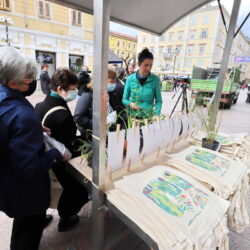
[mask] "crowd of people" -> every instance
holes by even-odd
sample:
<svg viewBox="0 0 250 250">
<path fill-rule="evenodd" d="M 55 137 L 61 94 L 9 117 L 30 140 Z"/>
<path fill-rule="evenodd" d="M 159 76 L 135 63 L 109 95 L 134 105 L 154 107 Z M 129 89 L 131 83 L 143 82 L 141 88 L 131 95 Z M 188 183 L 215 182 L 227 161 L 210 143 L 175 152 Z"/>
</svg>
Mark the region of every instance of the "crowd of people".
<svg viewBox="0 0 250 250">
<path fill-rule="evenodd" d="M 58 204 L 57 210 L 60 217 L 57 231 L 62 232 L 69 230 L 79 222 L 78 212 L 89 200 L 88 190 L 84 187 L 66 171 L 66 164 L 68 157 L 65 153 L 55 148 L 46 151 L 43 134 L 44 132 L 49 133 L 51 137 L 65 145 L 74 157 L 79 155 L 77 140 L 77 128 L 80 132 L 82 140 L 90 140 L 92 127 L 93 82 L 87 68 L 83 69 L 78 75 L 66 68 L 60 68 L 56 70 L 51 79 L 48 74 L 48 65 L 43 65 L 40 78 L 42 90 L 46 96 L 44 100 L 33 107 L 26 98 L 34 93 L 37 83 L 37 73 L 36 62 L 28 56 L 22 54 L 12 47 L 0 47 L 0 54 L 0 178 L 0 210 L 10 217 L 14 218 L 10 246 L 10 250 L 38 250 L 43 230 L 52 220 L 52 216 L 45 213 L 50 204 L 50 180 L 48 171 L 52 170 L 63 188 Z M 118 124 L 123 128 L 127 128 L 128 115 L 138 119 L 149 117 L 155 118 L 160 115 L 162 103 L 159 77 L 152 73 L 153 55 L 148 49 L 143 49 L 138 57 L 138 71 L 133 64 L 128 67 L 128 73 L 121 67 L 108 67 L 107 90 L 108 94 L 107 109 L 107 114 L 116 113 L 116 118 L 110 126 L 110 130 Z M 70 112 L 67 102 L 77 99 L 74 115 Z"/>
</svg>

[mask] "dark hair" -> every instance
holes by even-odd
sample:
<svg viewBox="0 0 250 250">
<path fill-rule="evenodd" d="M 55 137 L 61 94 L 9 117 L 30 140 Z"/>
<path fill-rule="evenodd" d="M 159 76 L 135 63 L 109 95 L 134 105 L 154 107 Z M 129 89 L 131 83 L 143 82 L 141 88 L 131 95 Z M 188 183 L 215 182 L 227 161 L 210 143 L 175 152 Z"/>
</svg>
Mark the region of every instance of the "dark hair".
<svg viewBox="0 0 250 250">
<path fill-rule="evenodd" d="M 90 90 L 87 86 L 87 84 L 91 82 L 91 78 L 89 74 L 88 75 L 87 71 L 80 71 L 78 75 L 79 83 L 78 88 L 79 92 L 78 90 L 78 95 L 80 95 L 84 92 L 89 92 Z"/>
<path fill-rule="evenodd" d="M 117 78 L 121 80 L 123 80 L 125 73 L 125 69 L 122 67 L 118 67 L 116 71 L 117 73 Z"/>
<path fill-rule="evenodd" d="M 154 59 L 153 55 L 149 50 L 148 48 L 144 48 L 139 54 L 138 57 L 138 62 L 141 63 L 146 59 L 152 59 L 152 60 Z"/>
<path fill-rule="evenodd" d="M 56 70 L 52 77 L 51 83 L 50 84 L 50 88 L 55 91 L 57 91 L 58 86 L 61 86 L 64 90 L 68 90 L 69 88 L 69 86 L 73 85 L 78 84 L 78 79 L 76 74 L 72 71 L 66 68 L 61 68 L 57 70 Z"/>
<path fill-rule="evenodd" d="M 49 65 L 47 64 L 42 64 L 41 69 L 42 71 L 44 67 L 49 67 Z"/>
</svg>

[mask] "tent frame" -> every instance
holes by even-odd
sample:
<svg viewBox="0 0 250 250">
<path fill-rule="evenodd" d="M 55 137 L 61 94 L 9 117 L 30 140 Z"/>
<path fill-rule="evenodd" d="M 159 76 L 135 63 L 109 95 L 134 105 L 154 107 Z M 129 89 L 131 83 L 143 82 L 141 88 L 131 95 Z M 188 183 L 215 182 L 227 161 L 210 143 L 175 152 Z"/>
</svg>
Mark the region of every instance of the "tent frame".
<svg viewBox="0 0 250 250">
<path fill-rule="evenodd" d="M 109 27 L 111 4 L 111 0 L 94 0 L 94 24 L 96 28 L 94 30 L 94 68 L 93 79 L 94 83 L 93 96 L 93 168 L 92 184 L 93 204 L 93 227 L 92 238 L 94 250 L 99 250 L 104 249 L 104 223 L 105 205 L 107 205 L 117 216 L 122 221 L 153 249 L 158 249 L 157 244 L 131 220 L 108 201 L 105 201 L 104 185 L 106 161 L 105 157 L 106 149 L 106 112 L 107 92 L 106 87 L 108 60 L 108 45 Z M 241 0 L 234 0 L 234 3 L 227 36 L 226 43 L 224 50 L 221 69 L 215 94 L 212 118 L 209 123 L 212 128 L 215 124 L 219 105 L 219 101 L 221 94 L 231 48 Z M 72 4 L 64 0 L 49 0 L 51 1 L 89 14 L 93 14 L 92 10 L 83 7 L 78 4 Z M 131 24 L 124 21 L 110 18 L 111 20 L 123 24 L 142 30 L 142 28 L 135 24 Z M 152 34 L 161 35 L 153 30 L 147 30 L 147 32 L 151 32 Z M 163 33 L 174 23 L 170 23 L 162 32 Z M 192 9 L 188 14 L 201 6 L 201 4 Z M 174 21 L 176 22 L 185 16 L 180 16 L 180 17 Z"/>
</svg>

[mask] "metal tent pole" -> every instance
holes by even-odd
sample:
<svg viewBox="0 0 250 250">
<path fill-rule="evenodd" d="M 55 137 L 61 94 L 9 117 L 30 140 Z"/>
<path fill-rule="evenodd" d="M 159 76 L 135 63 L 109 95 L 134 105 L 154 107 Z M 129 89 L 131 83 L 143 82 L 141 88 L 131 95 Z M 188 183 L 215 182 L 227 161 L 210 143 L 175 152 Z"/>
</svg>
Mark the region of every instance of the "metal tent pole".
<svg viewBox="0 0 250 250">
<path fill-rule="evenodd" d="M 92 234 L 93 249 L 98 250 L 103 249 L 104 243 L 104 189 L 105 167 L 106 158 L 105 154 L 106 148 L 106 114 L 107 92 L 107 88 L 106 84 L 107 80 L 108 52 L 109 23 L 110 17 L 110 0 L 94 0 L 94 60 L 93 81 L 94 85 L 93 92 L 93 173 L 92 182 L 93 180 L 92 195 L 93 199 Z"/>
<path fill-rule="evenodd" d="M 221 95 L 225 78 L 225 75 L 227 70 L 230 53 L 234 36 L 236 25 L 237 20 L 241 2 L 241 0 L 234 0 L 229 26 L 228 32 L 227 36 L 221 64 L 220 73 L 219 73 L 217 86 L 214 97 L 214 100 L 211 107 L 211 114 L 209 122 L 209 129 L 210 131 L 214 131 L 216 123 L 216 120 L 218 112 Z"/>
</svg>

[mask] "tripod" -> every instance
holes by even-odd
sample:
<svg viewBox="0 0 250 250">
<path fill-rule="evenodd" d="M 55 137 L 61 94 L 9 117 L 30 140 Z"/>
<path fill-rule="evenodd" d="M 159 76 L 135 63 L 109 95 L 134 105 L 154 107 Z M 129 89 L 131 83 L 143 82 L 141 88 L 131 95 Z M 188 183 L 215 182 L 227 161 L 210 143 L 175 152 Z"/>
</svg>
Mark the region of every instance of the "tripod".
<svg viewBox="0 0 250 250">
<path fill-rule="evenodd" d="M 171 117 L 175 110 L 182 96 L 182 110 L 183 112 L 186 108 L 186 111 L 187 115 L 189 112 L 188 108 L 187 95 L 187 86 L 188 85 L 184 84 L 183 85 L 182 84 L 173 96 L 172 99 L 173 99 L 181 87 L 182 89 L 182 91 L 178 98 L 172 111 L 170 115 L 170 117 Z"/>
</svg>

